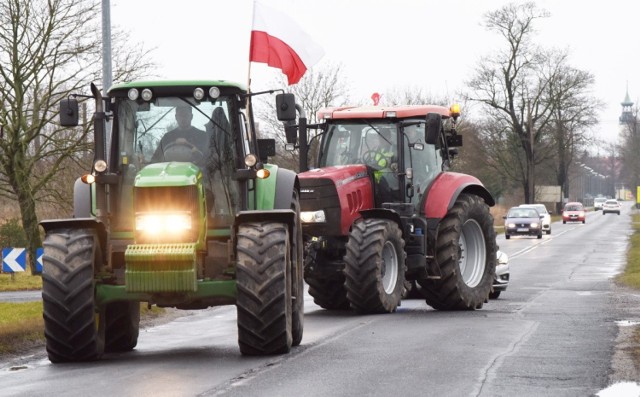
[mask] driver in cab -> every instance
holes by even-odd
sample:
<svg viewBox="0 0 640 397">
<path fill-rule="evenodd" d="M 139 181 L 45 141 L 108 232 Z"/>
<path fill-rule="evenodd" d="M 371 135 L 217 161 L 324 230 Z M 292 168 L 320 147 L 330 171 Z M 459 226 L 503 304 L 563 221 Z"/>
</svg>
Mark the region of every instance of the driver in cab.
<svg viewBox="0 0 640 397">
<path fill-rule="evenodd" d="M 192 107 L 188 105 L 179 105 L 175 110 L 175 117 L 178 127 L 166 133 L 162 138 L 150 162 L 176 161 L 191 162 L 198 164 L 203 162 L 205 156 L 203 152 L 208 146 L 207 135 L 204 131 L 194 127 L 190 124 L 193 118 Z"/>
</svg>

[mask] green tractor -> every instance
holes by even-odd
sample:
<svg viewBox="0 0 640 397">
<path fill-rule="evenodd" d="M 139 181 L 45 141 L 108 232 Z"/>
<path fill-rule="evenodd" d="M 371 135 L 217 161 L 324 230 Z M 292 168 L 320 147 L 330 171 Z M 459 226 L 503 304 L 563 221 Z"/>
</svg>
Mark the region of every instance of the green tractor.
<svg viewBox="0 0 640 397">
<path fill-rule="evenodd" d="M 238 340 L 240 352 L 245 355 L 263 355 L 287 353 L 302 340 L 304 315 L 302 253 L 298 178 L 295 173 L 266 163 L 267 157 L 275 154 L 275 140 L 256 138 L 250 100 L 251 96 L 272 92 L 250 93 L 241 85 L 223 81 L 139 81 L 114 85 L 104 97 L 92 83 L 90 97 L 95 100 L 94 129 L 94 158 L 91 171 L 77 180 L 74 186 L 73 218 L 44 221 L 43 296 L 46 349 L 51 363 L 98 360 L 105 352 L 124 352 L 134 349 L 138 340 L 141 303 L 188 310 L 235 304 L 237 308 Z M 78 100 L 73 96 L 60 102 L 61 126 L 78 126 Z"/>
</svg>

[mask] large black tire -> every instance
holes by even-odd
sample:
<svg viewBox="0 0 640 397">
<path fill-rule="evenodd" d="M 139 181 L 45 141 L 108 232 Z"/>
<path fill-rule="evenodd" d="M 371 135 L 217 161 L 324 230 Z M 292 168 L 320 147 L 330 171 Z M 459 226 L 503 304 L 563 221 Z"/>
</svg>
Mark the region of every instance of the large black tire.
<svg viewBox="0 0 640 397">
<path fill-rule="evenodd" d="M 306 277 L 305 280 L 309 286 L 308 292 L 310 296 L 312 296 L 316 304 L 326 310 L 346 310 L 350 309 L 350 304 L 347 298 L 347 292 L 344 285 L 345 279 L 343 274 L 331 279 L 325 279 L 309 277 Z"/>
<path fill-rule="evenodd" d="M 347 298 L 347 293 L 344 285 L 345 281 L 344 272 L 336 272 L 329 277 L 318 277 L 316 271 L 309 271 L 309 269 L 321 269 L 327 267 L 334 267 L 336 263 L 331 263 L 339 260 L 342 264 L 343 259 L 329 258 L 322 252 L 308 246 L 305 251 L 304 260 L 305 264 L 304 266 L 305 270 L 304 279 L 309 287 L 308 291 L 309 295 L 313 297 L 314 303 L 326 310 L 346 310 L 350 309 L 350 304 Z"/>
<path fill-rule="evenodd" d="M 405 261 L 406 256 L 401 230 L 395 222 L 383 219 L 366 219 L 355 224 L 350 234 L 345 257 L 345 286 L 347 290 L 347 296 L 352 308 L 361 313 L 387 313 L 394 312 L 401 302 L 404 289 Z"/>
<path fill-rule="evenodd" d="M 438 226 L 436 241 L 435 245 L 436 251 L 435 257 L 442 276 L 439 280 L 429 279 L 421 281 L 427 304 L 438 310 L 471 310 L 480 309 L 488 298 L 491 291 L 495 274 L 497 245 L 493 225 L 493 219 L 488 207 L 482 199 L 476 195 L 460 194 L 452 208 L 442 220 Z"/>
<path fill-rule="evenodd" d="M 293 301 L 292 306 L 292 346 L 299 346 L 302 340 L 304 325 L 304 305 L 303 254 L 304 248 L 302 234 L 302 225 L 300 219 L 300 208 L 298 192 L 294 190 L 292 202 L 292 208 L 296 214 L 294 227 L 293 228 L 291 260 L 292 278 L 292 297 Z"/>
<path fill-rule="evenodd" d="M 44 241 L 43 270 L 42 275 L 43 285 L 42 289 L 44 328 L 48 358 L 54 363 L 98 360 L 103 354 L 105 341 L 105 308 L 96 308 L 94 288 L 94 266 L 100 252 L 96 231 L 88 229 L 60 229 L 47 232 Z"/>
<path fill-rule="evenodd" d="M 137 344 L 139 334 L 140 312 L 140 302 L 135 302 L 126 301 L 122 302 L 114 302 L 106 305 L 105 314 L 106 318 L 105 341 L 105 352 L 124 352 L 133 350 Z"/>
<path fill-rule="evenodd" d="M 238 338 L 240 350 L 243 355 L 263 355 L 288 353 L 292 345 L 292 318 L 291 263 L 288 225 L 283 223 L 271 222 L 253 222 L 239 225 L 237 237 L 237 312 Z"/>
</svg>

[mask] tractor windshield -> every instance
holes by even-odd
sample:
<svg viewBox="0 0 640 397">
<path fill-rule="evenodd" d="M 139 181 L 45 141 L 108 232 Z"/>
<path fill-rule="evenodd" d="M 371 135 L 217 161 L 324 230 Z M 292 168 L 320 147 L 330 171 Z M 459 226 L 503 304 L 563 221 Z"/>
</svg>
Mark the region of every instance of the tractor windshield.
<svg viewBox="0 0 640 397">
<path fill-rule="evenodd" d="M 319 167 L 354 164 L 367 164 L 375 170 L 381 170 L 390 166 L 392 158 L 397 159 L 397 126 L 392 123 L 386 122 L 382 123 L 350 123 L 334 124 L 330 126 L 322 145 L 319 161 Z M 376 155 L 386 157 L 388 165 L 376 160 Z"/>
<path fill-rule="evenodd" d="M 150 102 L 134 101 L 127 99 L 117 102 L 117 110 L 115 120 L 118 129 L 119 161 L 124 176 L 125 190 L 132 186 L 135 175 L 147 164 L 163 162 L 191 162 L 201 168 L 203 174 L 210 216 L 223 215 L 229 219 L 237 212 L 239 203 L 238 188 L 232 178 L 233 173 L 237 167 L 237 153 L 232 124 L 239 121 L 230 116 L 231 102 L 222 97 L 214 101 L 195 102 L 193 98 L 171 97 L 159 97 Z"/>
</svg>

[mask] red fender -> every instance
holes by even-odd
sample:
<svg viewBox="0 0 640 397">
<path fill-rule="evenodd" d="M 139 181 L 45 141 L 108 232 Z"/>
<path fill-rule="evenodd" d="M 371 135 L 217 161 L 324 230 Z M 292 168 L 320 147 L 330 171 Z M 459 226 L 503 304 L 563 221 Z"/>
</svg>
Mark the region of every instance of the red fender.
<svg viewBox="0 0 640 397">
<path fill-rule="evenodd" d="M 467 192 L 481 196 L 489 206 L 495 205 L 495 201 L 491 195 L 481 182 L 475 177 L 470 175 L 452 172 L 442 172 L 436 178 L 430 186 L 426 193 L 427 197 L 425 201 L 424 211 L 427 218 L 435 218 L 440 219 L 444 218 L 450 208 L 452 207 L 460 193 Z"/>
</svg>

